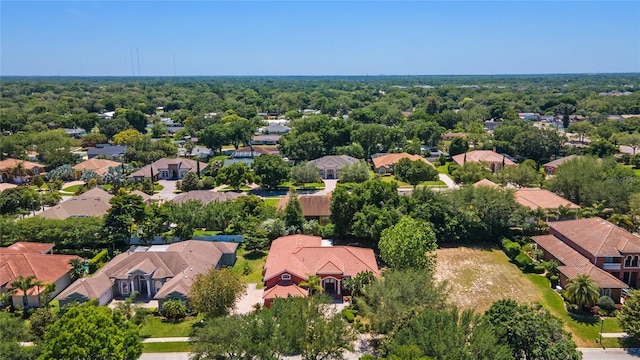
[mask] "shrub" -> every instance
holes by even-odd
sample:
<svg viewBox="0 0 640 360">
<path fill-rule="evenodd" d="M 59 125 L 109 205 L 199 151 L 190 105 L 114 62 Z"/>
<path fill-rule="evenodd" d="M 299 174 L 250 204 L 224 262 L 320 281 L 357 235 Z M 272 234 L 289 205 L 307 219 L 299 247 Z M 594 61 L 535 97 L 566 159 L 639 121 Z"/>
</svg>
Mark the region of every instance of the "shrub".
<svg viewBox="0 0 640 360">
<path fill-rule="evenodd" d="M 551 285 L 554 289 L 558 284 L 559 282 L 559 276 L 555 275 L 551 275 L 549 278 Z"/>
<path fill-rule="evenodd" d="M 343 308 L 342 313 L 347 321 L 350 323 L 351 323 L 354 321 L 355 317 L 354 313 L 350 310 L 348 309 L 344 309 Z"/>
<path fill-rule="evenodd" d="M 175 322 L 184 318 L 187 314 L 187 310 L 186 306 L 182 300 L 178 299 L 173 299 L 165 301 L 162 305 L 161 310 L 161 314 L 168 319 Z"/>
<path fill-rule="evenodd" d="M 131 320 L 134 324 L 139 325 L 143 323 L 146 320 L 147 316 L 153 313 L 152 309 L 144 308 L 137 308 L 134 315 Z"/>
<path fill-rule="evenodd" d="M 96 271 L 103 266 L 106 262 L 108 256 L 108 252 L 107 249 L 103 249 L 97 254 L 89 261 L 89 272 L 92 273 Z"/>
<path fill-rule="evenodd" d="M 545 267 L 542 265 L 535 265 L 533 268 L 532 272 L 536 274 L 543 274 L 545 271 Z"/>
<path fill-rule="evenodd" d="M 504 249 L 506 255 L 511 259 L 516 259 L 516 258 L 521 252 L 521 247 L 519 244 L 508 239 L 503 239 L 502 241 L 502 245 Z"/>
<path fill-rule="evenodd" d="M 601 298 L 600 296 L 598 303 L 598 307 L 603 310 L 607 313 L 610 313 L 616 310 L 616 305 L 614 301 L 608 296 L 602 296 Z"/>
<path fill-rule="evenodd" d="M 209 176 L 204 176 L 201 181 L 202 183 L 202 188 L 207 190 L 209 189 L 213 189 L 215 186 L 216 185 L 215 180 L 213 177 Z"/>
<path fill-rule="evenodd" d="M 521 253 L 517 255 L 515 259 L 515 263 L 524 271 L 529 272 L 533 271 L 534 263 L 532 259 L 526 254 L 523 252 L 519 252 Z"/>
</svg>

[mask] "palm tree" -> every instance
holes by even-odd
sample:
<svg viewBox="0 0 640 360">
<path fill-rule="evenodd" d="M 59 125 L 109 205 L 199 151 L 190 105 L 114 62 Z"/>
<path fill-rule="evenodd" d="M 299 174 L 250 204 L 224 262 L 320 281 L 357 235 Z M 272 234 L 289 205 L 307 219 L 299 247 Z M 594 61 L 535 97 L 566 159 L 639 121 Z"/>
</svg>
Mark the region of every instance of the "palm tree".
<svg viewBox="0 0 640 360">
<path fill-rule="evenodd" d="M 71 269 L 69 271 L 72 281 L 82 277 L 85 273 L 83 260 L 77 257 L 75 258 L 74 258 L 69 261 L 69 265 L 71 265 Z"/>
<path fill-rule="evenodd" d="M 321 283 L 322 281 L 320 277 L 316 275 L 311 275 L 313 276 L 309 276 L 308 280 L 300 282 L 299 286 L 303 287 L 308 288 L 309 293 L 310 295 L 316 292 L 321 293 L 325 290 L 323 288 Z"/>
<path fill-rule="evenodd" d="M 18 177 L 22 178 L 24 176 L 28 173 L 27 172 L 22 162 L 18 162 L 11 170 L 11 175 L 12 175 L 14 179 Z"/>
<path fill-rule="evenodd" d="M 583 308 L 587 308 L 593 306 L 598 302 L 600 294 L 600 287 L 586 274 L 580 274 L 574 278 L 569 280 L 565 289 L 565 293 L 564 294 L 567 300 L 572 304 L 578 305 Z"/>
<path fill-rule="evenodd" d="M 50 296 L 55 290 L 56 286 L 55 283 L 44 283 L 41 285 L 45 288 L 40 294 L 40 298 L 39 300 L 41 304 L 44 303 L 45 307 L 49 309 L 49 304 Z"/>
<path fill-rule="evenodd" d="M 612 223 L 618 226 L 623 228 L 628 231 L 633 232 L 634 227 L 635 229 L 635 224 L 632 219 L 629 215 L 613 214 L 607 220 Z"/>
<path fill-rule="evenodd" d="M 27 292 L 31 289 L 42 285 L 42 283 L 36 279 L 35 275 L 31 275 L 26 278 L 20 275 L 10 284 L 11 288 L 10 288 L 12 293 L 18 290 L 22 291 L 23 295 L 23 306 L 25 309 L 28 305 L 28 297 Z"/>
<path fill-rule="evenodd" d="M 575 212 L 571 209 L 569 204 L 565 205 L 560 205 L 557 210 L 558 218 L 558 220 L 565 219 L 566 219 L 573 216 Z"/>
</svg>

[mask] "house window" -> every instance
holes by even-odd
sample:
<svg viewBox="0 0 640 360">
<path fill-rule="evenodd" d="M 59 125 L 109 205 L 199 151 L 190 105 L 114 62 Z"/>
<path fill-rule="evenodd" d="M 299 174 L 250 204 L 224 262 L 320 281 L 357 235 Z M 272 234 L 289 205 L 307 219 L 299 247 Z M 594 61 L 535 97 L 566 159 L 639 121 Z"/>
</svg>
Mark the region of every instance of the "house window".
<svg viewBox="0 0 640 360">
<path fill-rule="evenodd" d="M 289 274 L 283 274 L 281 277 L 282 280 L 291 280 L 291 275 Z"/>
<path fill-rule="evenodd" d="M 611 297 L 611 289 L 609 288 L 603 288 L 602 290 L 601 288 L 600 295 L 602 296 L 606 296 Z"/>
<path fill-rule="evenodd" d="M 122 281 L 121 280 L 120 285 L 121 294 L 129 294 L 129 283 L 126 281 Z"/>
<path fill-rule="evenodd" d="M 604 263 L 613 263 L 613 257 L 605 257 L 604 259 Z"/>
<path fill-rule="evenodd" d="M 379 170 L 379 174 L 383 175 L 387 172 L 386 171 L 384 168 L 380 168 Z"/>
<path fill-rule="evenodd" d="M 34 174 L 38 174 L 38 169 L 39 168 L 35 167 L 32 169 L 32 173 Z"/>
<path fill-rule="evenodd" d="M 169 176 L 169 172 L 164 170 L 162 171 L 161 172 L 161 177 L 164 178 L 168 178 Z"/>
</svg>

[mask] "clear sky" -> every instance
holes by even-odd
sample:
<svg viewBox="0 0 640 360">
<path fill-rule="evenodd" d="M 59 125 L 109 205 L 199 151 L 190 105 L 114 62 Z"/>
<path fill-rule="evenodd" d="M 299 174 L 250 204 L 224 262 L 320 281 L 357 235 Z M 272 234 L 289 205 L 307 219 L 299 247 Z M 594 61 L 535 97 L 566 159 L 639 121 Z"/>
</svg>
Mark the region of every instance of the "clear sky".
<svg viewBox="0 0 640 360">
<path fill-rule="evenodd" d="M 106 75 L 110 76 L 193 75 L 327 75 L 508 74 L 640 72 L 640 1 L 617 2 L 613 1 L 532 1 L 491 2 L 435 1 L 390 2 L 374 1 L 302 1 L 276 2 L 160 1 L 38 2 L 1 0 L 0 5 L 0 75 Z"/>
</svg>

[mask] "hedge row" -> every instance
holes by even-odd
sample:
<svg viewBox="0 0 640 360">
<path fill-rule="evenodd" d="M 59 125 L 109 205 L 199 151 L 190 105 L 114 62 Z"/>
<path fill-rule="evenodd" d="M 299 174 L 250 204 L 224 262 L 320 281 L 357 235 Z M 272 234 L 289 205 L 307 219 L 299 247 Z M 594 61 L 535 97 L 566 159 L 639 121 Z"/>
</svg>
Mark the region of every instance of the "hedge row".
<svg viewBox="0 0 640 360">
<path fill-rule="evenodd" d="M 511 241 L 510 239 L 505 238 L 501 242 L 503 248 L 506 254 L 523 272 L 541 274 L 545 272 L 544 266 L 540 265 L 536 265 L 532 258 L 523 251 L 519 243 Z"/>
</svg>

